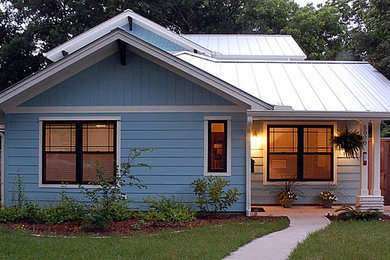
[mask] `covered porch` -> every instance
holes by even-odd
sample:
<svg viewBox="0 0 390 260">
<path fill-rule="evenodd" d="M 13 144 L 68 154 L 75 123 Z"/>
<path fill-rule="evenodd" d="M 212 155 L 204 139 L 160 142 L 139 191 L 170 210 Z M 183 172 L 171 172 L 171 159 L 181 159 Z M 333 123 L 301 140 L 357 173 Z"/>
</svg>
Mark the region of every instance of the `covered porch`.
<svg viewBox="0 0 390 260">
<path fill-rule="evenodd" d="M 334 205 L 358 205 L 362 210 L 371 209 L 384 210 L 384 202 L 380 187 L 380 127 L 382 118 L 377 114 L 361 116 L 346 114 L 336 116 L 323 113 L 312 114 L 308 113 L 298 115 L 292 111 L 253 112 L 248 118 L 249 158 L 247 163 L 251 165 L 247 180 L 249 187 L 247 191 L 247 213 L 252 211 L 252 206 L 266 208 L 271 212 L 274 211 L 272 205 L 278 205 L 276 195 L 285 181 L 295 181 L 298 185 L 298 189 L 305 195 L 300 197 L 294 203 L 293 209 L 309 210 L 309 206 L 327 213 L 330 209 L 323 209 L 317 206 L 319 202 L 319 194 L 331 185 L 336 185 L 338 198 Z M 348 158 L 343 151 L 333 147 L 330 142 L 330 138 L 337 135 L 339 130 L 347 128 L 351 131 L 356 130 L 363 136 L 364 146 L 357 158 Z M 368 161 L 369 127 L 371 134 L 371 157 Z"/>
</svg>

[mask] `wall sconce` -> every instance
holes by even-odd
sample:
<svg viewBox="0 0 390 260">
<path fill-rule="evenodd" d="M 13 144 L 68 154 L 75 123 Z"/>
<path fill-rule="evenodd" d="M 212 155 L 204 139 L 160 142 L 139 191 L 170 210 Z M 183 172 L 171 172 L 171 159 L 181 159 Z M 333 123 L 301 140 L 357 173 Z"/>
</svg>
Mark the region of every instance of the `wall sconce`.
<svg viewBox="0 0 390 260">
<path fill-rule="evenodd" d="M 262 137 L 259 135 L 258 135 L 256 131 L 253 131 L 252 135 L 251 136 L 251 149 L 260 149 L 262 144 Z"/>
</svg>

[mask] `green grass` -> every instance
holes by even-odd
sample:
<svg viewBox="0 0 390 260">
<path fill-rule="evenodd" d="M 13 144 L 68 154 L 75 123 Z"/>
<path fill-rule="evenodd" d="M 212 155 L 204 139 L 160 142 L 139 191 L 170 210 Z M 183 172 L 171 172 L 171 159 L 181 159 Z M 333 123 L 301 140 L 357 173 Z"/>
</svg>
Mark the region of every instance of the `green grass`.
<svg viewBox="0 0 390 260">
<path fill-rule="evenodd" d="M 390 224 L 377 221 L 348 221 L 346 222 L 339 221 L 333 222 L 323 230 L 316 232 L 312 234 L 292 252 L 289 258 L 293 260 L 296 259 L 390 259 Z"/>
<path fill-rule="evenodd" d="M 203 226 L 191 229 L 179 231 L 166 231 L 154 234 L 139 234 L 128 236 L 114 236 L 102 238 L 96 238 L 84 236 L 66 237 L 56 237 L 44 236 L 38 237 L 26 232 L 19 230 L 12 230 L 4 228 L 0 228 L 0 258 L 11 259 L 112 259 L 221 259 L 240 246 L 256 238 L 272 232 L 288 227 L 288 220 L 282 220 L 273 222 L 256 222 L 228 223 L 221 225 L 207 226 Z"/>
</svg>

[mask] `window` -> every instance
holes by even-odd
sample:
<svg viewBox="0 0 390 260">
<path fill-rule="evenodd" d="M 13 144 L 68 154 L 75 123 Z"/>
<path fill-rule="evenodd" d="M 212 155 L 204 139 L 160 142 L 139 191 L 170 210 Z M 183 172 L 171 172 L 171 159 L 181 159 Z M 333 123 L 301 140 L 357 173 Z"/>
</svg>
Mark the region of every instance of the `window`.
<svg viewBox="0 0 390 260">
<path fill-rule="evenodd" d="M 212 176 L 221 175 L 226 176 L 230 175 L 230 159 L 231 155 L 230 132 L 230 117 L 207 117 L 205 121 L 205 175 L 214 175 Z"/>
<path fill-rule="evenodd" d="M 97 180 L 96 171 L 96 167 L 100 167 L 108 178 L 113 178 L 115 173 L 116 149 L 116 123 L 113 121 L 89 121 L 85 122 L 81 121 L 64 122 L 60 121 L 45 121 L 43 124 L 42 175 L 42 182 L 46 184 L 54 184 L 67 183 L 71 184 L 84 183 Z"/>
<path fill-rule="evenodd" d="M 268 180 L 275 181 L 291 180 L 306 181 L 328 181 L 333 180 L 333 149 L 330 142 L 333 135 L 333 126 L 268 126 L 267 164 Z"/>
</svg>

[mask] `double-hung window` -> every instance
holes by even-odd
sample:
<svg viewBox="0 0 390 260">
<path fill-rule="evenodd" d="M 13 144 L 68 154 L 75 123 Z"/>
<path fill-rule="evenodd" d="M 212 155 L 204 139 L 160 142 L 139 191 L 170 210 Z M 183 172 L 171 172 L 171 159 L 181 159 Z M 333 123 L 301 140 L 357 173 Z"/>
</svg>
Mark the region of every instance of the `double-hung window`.
<svg viewBox="0 0 390 260">
<path fill-rule="evenodd" d="M 43 127 L 42 162 L 42 183 L 47 184 L 56 184 L 65 183 L 74 184 L 87 183 L 97 180 L 96 170 L 101 169 L 104 175 L 108 178 L 113 178 L 115 173 L 116 157 L 116 121 L 44 121 L 42 127 Z"/>
<path fill-rule="evenodd" d="M 333 181 L 333 149 L 330 141 L 333 135 L 333 126 L 276 126 L 268 125 L 267 165 L 268 181 L 275 181 L 291 180 L 302 181 Z"/>
</svg>

